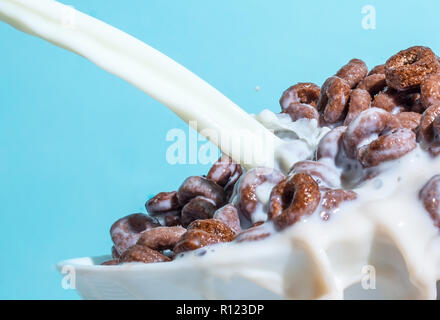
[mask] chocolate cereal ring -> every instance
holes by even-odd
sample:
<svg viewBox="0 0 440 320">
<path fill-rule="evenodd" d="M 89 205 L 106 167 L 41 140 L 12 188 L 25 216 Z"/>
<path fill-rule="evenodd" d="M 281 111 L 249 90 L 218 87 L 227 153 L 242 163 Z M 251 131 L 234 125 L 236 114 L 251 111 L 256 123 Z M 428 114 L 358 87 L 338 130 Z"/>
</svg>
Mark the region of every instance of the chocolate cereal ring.
<svg viewBox="0 0 440 320">
<path fill-rule="evenodd" d="M 328 123 L 336 123 L 343 120 L 345 116 L 347 109 L 348 104 L 351 90 L 349 85 L 346 81 L 338 77 L 334 76 L 326 80 L 322 87 L 320 97 L 318 101 L 318 110 L 323 112 L 323 116 L 324 120 Z"/>
<path fill-rule="evenodd" d="M 218 220 L 212 219 L 207 220 L 199 220 L 195 221 L 188 227 L 188 231 L 183 234 L 173 249 L 175 254 L 198 249 L 207 246 L 223 242 L 229 242 L 233 240 L 236 234 L 225 224 Z"/>
<path fill-rule="evenodd" d="M 368 76 L 360 81 L 357 87 L 359 89 L 365 90 L 368 91 L 371 96 L 375 95 L 379 92 L 385 89 L 386 85 L 386 79 L 385 74 L 377 73 L 379 74 L 373 74 Z"/>
<path fill-rule="evenodd" d="M 139 245 L 134 245 L 127 250 L 121 255 L 120 260 L 121 263 L 134 262 L 151 263 L 162 262 L 166 262 L 171 261 L 171 259 L 155 250 Z"/>
<path fill-rule="evenodd" d="M 220 159 L 212 166 L 208 173 L 206 178 L 211 180 L 215 182 L 219 185 L 225 188 L 227 186 L 235 183 L 241 175 L 242 169 L 240 165 L 234 162 L 231 158 L 226 155 L 222 155 Z"/>
<path fill-rule="evenodd" d="M 217 208 L 222 206 L 226 200 L 226 196 L 223 188 L 213 181 L 199 176 L 193 176 L 186 179 L 180 187 L 177 192 L 177 196 L 179 203 L 183 206 L 187 204 L 190 200 L 198 196 L 201 196 L 207 199 L 210 199 Z"/>
<path fill-rule="evenodd" d="M 394 116 L 399 120 L 399 121 L 401 125 L 403 128 L 407 128 L 413 130 L 414 132 L 419 125 L 421 121 L 422 116 L 420 113 L 412 112 L 402 112 Z"/>
<path fill-rule="evenodd" d="M 383 65 L 378 65 L 376 66 L 372 69 L 371 70 L 368 74 L 367 76 L 368 76 L 376 74 L 384 74 L 385 76 L 385 64 L 381 64 Z"/>
<path fill-rule="evenodd" d="M 180 238 L 186 231 L 186 229 L 182 227 L 178 226 L 172 227 L 159 227 L 142 232 L 136 244 L 147 247 L 154 250 L 161 251 L 169 249 L 170 250 L 173 248 Z"/>
<path fill-rule="evenodd" d="M 319 98 L 320 94 L 320 87 L 312 83 L 299 83 L 285 90 L 280 100 L 280 104 L 283 110 L 288 108 L 292 103 L 299 104 L 307 104 L 311 105 L 316 108 L 317 102 Z"/>
<path fill-rule="evenodd" d="M 271 236 L 273 231 L 269 228 L 268 229 L 267 224 L 259 224 L 245 230 L 238 234 L 234 240 L 234 242 L 240 243 L 245 242 L 252 242 L 261 240 L 265 239 L 270 236 Z"/>
<path fill-rule="evenodd" d="M 381 92 L 376 96 L 371 104 L 372 107 L 379 108 L 389 112 L 392 112 L 402 104 L 402 100 L 401 97 L 396 91 L 392 90 L 386 90 Z"/>
<path fill-rule="evenodd" d="M 198 249 L 207 246 L 223 242 L 220 237 L 214 234 L 211 234 L 202 230 L 192 229 L 183 234 L 173 249 L 174 254 L 177 254 Z"/>
<path fill-rule="evenodd" d="M 423 204 L 426 210 L 429 214 L 433 220 L 435 225 L 440 228 L 440 175 L 435 175 L 426 183 L 419 193 L 419 197 Z"/>
<path fill-rule="evenodd" d="M 285 177 L 282 173 L 275 169 L 262 167 L 258 167 L 248 171 L 241 179 L 238 191 L 238 205 L 242 214 L 253 223 L 261 221 L 265 221 L 265 217 L 260 213 L 264 213 L 264 205 L 259 198 L 259 190 L 264 194 L 266 190 L 270 189 L 281 181 Z"/>
<path fill-rule="evenodd" d="M 317 152 L 317 159 L 319 160 L 327 158 L 335 161 L 340 151 L 342 143 L 342 138 L 347 128 L 346 126 L 340 126 L 333 129 L 326 134 L 320 141 L 318 145 Z"/>
<path fill-rule="evenodd" d="M 395 128 L 400 128 L 400 122 L 390 113 L 378 108 L 371 108 L 362 112 L 355 120 L 351 122 L 346 131 L 343 138 L 343 144 L 345 152 L 350 158 L 355 159 L 358 153 L 358 149 L 375 135 L 383 135 Z"/>
<path fill-rule="evenodd" d="M 181 222 L 184 227 L 188 226 L 192 221 L 200 219 L 208 219 L 212 218 L 217 208 L 213 201 L 202 196 L 197 196 L 189 201 L 183 208 L 181 214 Z"/>
<path fill-rule="evenodd" d="M 364 168 L 374 167 L 384 162 L 397 159 L 407 154 L 416 148 L 416 135 L 411 129 L 403 128 L 395 129 L 380 136 L 369 144 L 361 147 L 358 150 L 358 158 Z"/>
<path fill-rule="evenodd" d="M 370 107 L 371 103 L 371 96 L 368 91 L 363 89 L 357 88 L 351 92 L 348 112 L 344 122 L 344 126 L 348 126 L 352 120 L 358 116 L 361 113 Z"/>
<path fill-rule="evenodd" d="M 240 222 L 238 211 L 235 206 L 231 204 L 227 204 L 221 208 L 216 211 L 213 217 L 213 218 L 221 221 L 225 224 L 232 230 L 236 233 L 238 233 L 241 231 L 241 227 Z"/>
<path fill-rule="evenodd" d="M 418 131 L 418 139 L 422 144 L 424 146 L 430 145 L 438 140 L 438 134 L 439 134 L 436 124 L 434 126 L 436 119 L 440 118 L 440 104 L 434 105 L 430 107 L 423 113 Z"/>
<path fill-rule="evenodd" d="M 368 70 L 367 66 L 362 60 L 358 59 L 352 59 L 336 73 L 336 76 L 340 78 L 345 80 L 349 84 L 350 88 L 354 88 L 359 82 L 367 76 Z"/>
<path fill-rule="evenodd" d="M 426 109 L 428 108 L 432 105 L 436 104 L 440 104 L 440 74 L 432 74 L 425 79 L 421 85 L 421 102 L 425 110 Z"/>
<path fill-rule="evenodd" d="M 273 221 L 276 229 L 281 230 L 297 222 L 305 215 L 310 215 L 315 211 L 319 204 L 321 197 L 318 184 L 315 181 L 309 174 L 301 173 L 286 178 L 274 187 L 270 195 L 269 210 L 269 219 Z"/>
<path fill-rule="evenodd" d="M 385 71 L 387 84 L 388 86 L 397 90 L 402 91 L 417 87 L 422 84 L 422 83 L 428 75 L 439 72 L 440 66 L 436 56 L 429 48 L 421 46 L 415 46 L 399 52 L 395 55 L 388 59 L 385 65 Z"/>
<path fill-rule="evenodd" d="M 288 108 L 284 109 L 282 112 L 290 115 L 292 121 L 294 122 L 300 119 L 306 118 L 307 119 L 314 119 L 319 120 L 319 114 L 315 107 L 311 105 L 305 104 L 291 103 Z"/>
<path fill-rule="evenodd" d="M 215 219 L 207 219 L 205 220 L 197 220 L 193 222 L 188 226 L 188 230 L 192 230 L 194 229 L 201 230 L 220 237 L 223 242 L 229 242 L 233 240 L 235 236 L 235 232 L 224 223 L 222 221 Z"/>
<path fill-rule="evenodd" d="M 162 192 L 158 194 L 146 202 L 145 206 L 147 211 L 151 216 L 155 216 L 168 213 L 174 211 L 180 210 L 181 206 L 179 203 L 177 196 L 177 192 L 173 191 L 174 192 Z"/>
<path fill-rule="evenodd" d="M 341 185 L 340 176 L 340 172 L 334 167 L 332 167 L 326 163 L 308 160 L 300 161 L 293 165 L 293 166 L 289 172 L 289 175 L 293 175 L 301 173 L 305 173 L 311 176 L 316 182 L 320 187 L 337 187 Z"/>
<path fill-rule="evenodd" d="M 122 255 L 127 249 L 136 244 L 140 236 L 140 233 L 146 230 L 149 230 L 160 226 L 159 222 L 154 218 L 142 213 L 138 213 L 129 215 L 118 220 L 112 225 L 110 231 L 111 237 L 115 247 L 116 251 L 113 255 Z"/>
<path fill-rule="evenodd" d="M 357 193 L 353 191 L 349 190 L 339 189 L 330 189 L 324 191 L 321 201 L 320 208 L 320 215 L 323 220 L 328 221 L 333 214 L 338 210 L 340 206 L 343 202 L 352 201 L 357 199 Z"/>
</svg>

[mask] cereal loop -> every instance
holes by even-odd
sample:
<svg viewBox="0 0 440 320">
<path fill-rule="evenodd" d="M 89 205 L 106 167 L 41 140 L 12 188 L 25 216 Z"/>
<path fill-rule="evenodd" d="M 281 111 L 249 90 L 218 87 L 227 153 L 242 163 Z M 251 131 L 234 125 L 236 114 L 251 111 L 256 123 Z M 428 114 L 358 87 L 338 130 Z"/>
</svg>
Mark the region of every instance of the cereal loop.
<svg viewBox="0 0 440 320">
<path fill-rule="evenodd" d="M 279 231 L 299 221 L 302 216 L 311 214 L 315 211 L 319 204 L 321 196 L 318 185 L 312 177 L 307 174 L 301 173 L 286 178 L 273 188 L 270 196 L 269 209 L 269 219 L 273 220 L 275 226 Z"/>
<path fill-rule="evenodd" d="M 438 137 L 440 132 L 439 131 L 438 125 L 435 125 L 436 119 L 440 118 L 440 104 L 434 105 L 430 107 L 423 113 L 418 131 L 418 139 L 422 144 L 424 148 L 434 143 L 439 141 Z"/>
<path fill-rule="evenodd" d="M 436 56 L 429 47 L 415 46 L 402 51 L 393 56 L 386 62 L 385 67 L 386 80 L 389 87 L 402 91 L 410 89 L 421 85 L 427 76 L 433 73 L 438 73 L 440 66 Z"/>
<path fill-rule="evenodd" d="M 383 63 L 382 65 L 378 65 L 373 68 L 368 74 L 367 76 L 370 76 L 376 74 L 384 74 L 385 76 L 385 66 Z"/>
<path fill-rule="evenodd" d="M 258 192 L 260 187 L 264 189 L 271 188 L 280 182 L 285 177 L 282 173 L 275 169 L 260 167 L 249 170 L 242 178 L 239 186 L 238 195 L 239 207 L 243 215 L 249 220 L 254 223 L 262 220 L 262 217 L 256 213 L 263 210 L 264 205 L 258 197 Z"/>
<path fill-rule="evenodd" d="M 172 260 L 170 258 L 158 252 L 147 247 L 142 246 L 138 245 L 134 245 L 127 250 L 121 255 L 120 262 L 139 262 L 146 263 L 167 262 Z"/>
<path fill-rule="evenodd" d="M 213 218 L 221 221 L 225 224 L 232 230 L 236 233 L 240 232 L 241 231 L 241 227 L 240 222 L 238 211 L 235 206 L 231 204 L 228 204 L 223 207 L 217 210 L 214 215 Z"/>
<path fill-rule="evenodd" d="M 320 88 L 316 85 L 312 83 L 299 83 L 285 90 L 280 100 L 280 104 L 283 110 L 287 109 L 292 103 L 297 104 L 307 104 L 316 107 L 320 94 Z"/>
<path fill-rule="evenodd" d="M 374 167 L 384 162 L 397 159 L 405 155 L 415 149 L 417 145 L 415 133 L 412 130 L 405 128 L 395 129 L 380 136 L 369 144 L 361 147 L 358 151 L 358 158 L 364 168 Z"/>
<path fill-rule="evenodd" d="M 217 208 L 213 202 L 209 199 L 205 198 L 201 196 L 198 196 L 189 201 L 183 208 L 181 214 L 181 222 L 184 227 L 188 226 L 192 221 L 200 219 L 208 219 L 212 218 Z"/>
<path fill-rule="evenodd" d="M 130 247 L 136 244 L 140 236 L 140 233 L 146 230 L 152 229 L 160 226 L 159 222 L 155 219 L 148 216 L 144 214 L 139 213 L 135 214 L 129 215 L 118 220 L 113 224 L 110 230 L 111 237 L 115 248 L 118 255 L 120 255 L 124 252 Z"/>
<path fill-rule="evenodd" d="M 212 200 L 216 207 L 220 207 L 225 203 L 226 199 L 225 193 L 222 187 L 213 181 L 199 176 L 193 176 L 186 179 L 180 187 L 177 193 L 177 197 L 179 202 L 182 206 L 188 203 L 192 199 L 199 196 Z"/>
<path fill-rule="evenodd" d="M 414 112 L 402 112 L 394 116 L 399 120 L 399 121 L 401 125 L 403 128 L 407 128 L 413 130 L 414 132 L 419 125 L 422 117 L 422 115 L 421 114 Z"/>
<path fill-rule="evenodd" d="M 375 97 L 371 105 L 373 107 L 382 109 L 388 112 L 393 112 L 401 103 L 400 96 L 394 91 L 390 90 L 386 90 L 386 91 L 381 92 L 376 96 Z"/>
<path fill-rule="evenodd" d="M 314 119 L 319 120 L 319 114 L 317 110 L 312 106 L 311 105 L 303 104 L 291 103 L 288 108 L 284 109 L 282 112 L 290 115 L 292 121 L 294 122 L 300 119 Z"/>
<path fill-rule="evenodd" d="M 148 212 L 152 216 L 154 216 L 178 210 L 181 208 L 177 196 L 177 192 L 162 192 L 158 194 L 152 198 L 147 202 L 145 206 Z"/>
<path fill-rule="evenodd" d="M 322 112 L 324 119 L 327 123 L 335 123 L 343 120 L 345 116 L 348 103 L 351 91 L 350 86 L 346 81 L 338 77 L 333 76 L 326 80 L 321 90 L 321 94 L 318 103 L 318 110 Z"/>
<path fill-rule="evenodd" d="M 336 160 L 338 154 L 339 154 L 342 143 L 342 138 L 347 128 L 346 126 L 340 126 L 333 129 L 326 134 L 321 140 L 318 145 L 317 152 L 317 160 L 328 158 L 332 160 Z"/>
<path fill-rule="evenodd" d="M 347 81 L 348 85 L 352 88 L 356 87 L 359 82 L 367 76 L 368 70 L 367 66 L 362 60 L 356 59 L 352 59 L 336 73 L 336 76 Z"/>
<path fill-rule="evenodd" d="M 359 82 L 357 89 L 360 89 L 368 91 L 371 96 L 375 95 L 379 92 L 385 89 L 386 85 L 386 81 L 385 74 L 373 74 L 368 76 Z"/>
<path fill-rule="evenodd" d="M 348 126 L 353 119 L 357 117 L 361 113 L 369 108 L 371 104 L 371 97 L 370 93 L 366 90 L 361 89 L 357 88 L 351 92 L 348 112 L 344 122 L 344 126 Z"/>
<path fill-rule="evenodd" d="M 333 214 L 337 211 L 342 203 L 348 201 L 352 201 L 357 199 L 357 193 L 353 191 L 349 190 L 337 189 L 331 189 L 325 191 L 321 201 L 320 208 L 320 215 L 323 220 L 328 221 Z"/>
<path fill-rule="evenodd" d="M 216 235 L 200 230 L 196 229 L 192 229 L 183 234 L 173 249 L 174 254 L 178 254 L 184 252 L 195 250 L 203 247 L 215 244 L 222 242 L 220 237 Z"/>
<path fill-rule="evenodd" d="M 435 105 L 440 104 L 440 74 L 432 74 L 425 79 L 421 86 L 421 102 L 424 108 L 426 109 L 433 105 Z"/>
<path fill-rule="evenodd" d="M 440 175 L 435 175 L 429 180 L 425 186 L 421 189 L 419 193 L 419 197 L 422 201 L 425 208 L 433 220 L 435 225 L 440 228 Z"/>
<path fill-rule="evenodd" d="M 192 230 L 195 229 L 204 231 L 208 233 L 213 234 L 219 237 L 224 242 L 229 242 L 233 240 L 235 236 L 235 232 L 224 223 L 222 221 L 215 219 L 208 219 L 206 220 L 197 220 L 193 222 L 188 226 L 188 230 Z"/>
<path fill-rule="evenodd" d="M 267 228 L 266 224 L 259 224 L 261 225 L 257 225 L 245 230 L 239 234 L 238 234 L 234 240 L 234 241 L 238 243 L 247 242 L 252 242 L 261 240 L 265 239 L 271 235 L 272 234 L 271 229 Z"/>
<path fill-rule="evenodd" d="M 211 180 L 215 182 L 222 187 L 226 187 L 229 184 L 235 184 L 242 172 L 241 166 L 233 161 L 231 158 L 226 155 L 222 155 L 222 156 L 211 168 L 207 175 L 207 179 Z"/>
<path fill-rule="evenodd" d="M 185 228 L 178 226 L 173 227 L 159 227 L 142 232 L 138 241 L 137 240 L 137 245 L 144 246 L 154 250 L 161 251 L 173 248 L 182 235 L 186 232 Z"/>
<path fill-rule="evenodd" d="M 164 225 L 168 227 L 177 226 L 182 224 L 180 214 L 176 215 L 166 215 L 164 218 Z"/>
<path fill-rule="evenodd" d="M 369 143 L 373 136 L 382 135 L 396 128 L 400 128 L 400 122 L 390 113 L 378 108 L 370 108 L 360 114 L 355 120 L 351 122 L 346 131 L 343 138 L 343 144 L 345 152 L 350 158 L 355 159 L 357 155 L 358 147 Z"/>
<path fill-rule="evenodd" d="M 289 175 L 293 175 L 301 173 L 305 173 L 311 176 L 316 182 L 320 187 L 337 187 L 341 184 L 339 171 L 334 167 L 330 166 L 325 163 L 314 161 L 307 160 L 298 162 L 290 169 Z"/>
</svg>

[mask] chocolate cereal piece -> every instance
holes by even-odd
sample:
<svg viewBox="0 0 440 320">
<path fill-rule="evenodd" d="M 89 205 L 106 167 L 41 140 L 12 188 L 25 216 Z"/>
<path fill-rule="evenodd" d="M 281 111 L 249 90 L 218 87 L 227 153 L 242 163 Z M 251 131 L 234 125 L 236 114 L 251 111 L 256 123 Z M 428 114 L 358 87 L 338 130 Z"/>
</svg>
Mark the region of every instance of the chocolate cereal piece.
<svg viewBox="0 0 440 320">
<path fill-rule="evenodd" d="M 319 119 L 319 114 L 315 107 L 305 104 L 291 103 L 288 108 L 284 109 L 282 113 L 285 113 L 290 115 L 292 121 L 294 122 L 300 119 L 314 119 L 318 121 Z"/>
<path fill-rule="evenodd" d="M 434 221 L 434 225 L 440 228 L 440 175 L 435 175 L 426 183 L 419 193 L 419 197 L 423 203 L 426 210 Z"/>
<path fill-rule="evenodd" d="M 231 204 L 227 204 L 221 208 L 216 211 L 213 217 L 213 218 L 221 221 L 225 224 L 232 230 L 236 233 L 239 233 L 241 230 L 241 228 L 239 216 L 237 208 L 233 205 Z"/>
<path fill-rule="evenodd" d="M 103 266 L 112 266 L 117 265 L 119 264 L 119 260 L 117 259 L 114 259 L 106 261 L 100 264 Z"/>
<path fill-rule="evenodd" d="M 352 59 L 336 73 L 336 76 L 347 81 L 348 85 L 352 88 L 356 87 L 359 82 L 367 76 L 368 70 L 367 66 L 362 60 L 358 59 Z"/>
<path fill-rule="evenodd" d="M 402 91 L 414 88 L 421 85 L 427 76 L 431 74 L 436 73 L 440 70 L 440 65 L 435 54 L 434 54 L 430 48 L 419 46 L 415 46 L 401 51 L 387 60 L 385 68 L 386 79 L 388 86 L 397 90 Z"/>
<path fill-rule="evenodd" d="M 165 262 L 171 261 L 170 258 L 156 251 L 144 246 L 138 245 L 134 245 L 125 251 L 121 256 L 120 261 L 121 263 L 136 262 L 148 263 Z"/>
<path fill-rule="evenodd" d="M 194 198 L 187 203 L 182 210 L 181 217 L 181 222 L 184 227 L 188 226 L 192 221 L 200 219 L 208 219 L 212 218 L 217 208 L 213 202 L 209 199 L 200 196 Z"/>
<path fill-rule="evenodd" d="M 385 75 L 385 64 L 381 64 L 383 65 L 378 65 L 373 68 L 368 74 L 367 76 L 373 75 L 376 74 L 381 74 Z"/>
<path fill-rule="evenodd" d="M 120 256 L 124 252 L 130 247 L 134 245 L 138 240 L 141 232 L 147 230 L 160 226 L 159 222 L 154 218 L 142 213 L 135 214 L 129 215 L 120 219 L 113 224 L 110 230 L 111 237 L 117 252 Z"/>
<path fill-rule="evenodd" d="M 402 127 L 410 129 L 414 131 L 416 130 L 420 123 L 422 115 L 418 113 L 414 112 L 402 112 L 394 116 L 399 120 L 399 121 Z"/>
<path fill-rule="evenodd" d="M 147 202 L 145 206 L 148 212 L 152 216 L 154 216 L 168 213 L 168 212 L 180 210 L 181 206 L 179 203 L 177 196 L 177 192 L 173 191 L 174 192 L 162 192 L 158 194 L 149 200 Z"/>
<path fill-rule="evenodd" d="M 349 125 L 352 120 L 354 119 L 364 111 L 370 108 L 371 102 L 371 96 L 368 91 L 363 89 L 357 88 L 351 92 L 348 112 L 344 122 L 345 126 Z"/>
<path fill-rule="evenodd" d="M 418 129 L 418 141 L 421 141 L 422 146 L 426 147 L 433 144 L 433 143 L 440 142 L 439 138 L 440 130 L 435 124 L 436 120 L 440 118 L 440 104 L 434 105 L 428 108 L 423 114 L 421 119 L 420 126 Z"/>
<path fill-rule="evenodd" d="M 137 240 L 137 245 L 144 246 L 154 250 L 161 251 L 169 249 L 170 250 L 173 248 L 180 238 L 186 231 L 186 229 L 179 226 L 173 227 L 159 227 L 149 230 L 142 232 L 138 241 Z"/>
<path fill-rule="evenodd" d="M 264 217 L 258 212 L 264 205 L 258 197 L 258 188 L 261 186 L 265 186 L 269 185 L 274 186 L 282 180 L 284 176 L 279 170 L 261 167 L 257 167 L 252 169 L 245 173 L 240 182 L 238 193 L 238 204 L 240 211 L 247 219 L 253 223 L 260 221 L 265 221 Z"/>
<path fill-rule="evenodd" d="M 273 221 L 277 230 L 282 230 L 299 221 L 303 216 L 312 214 L 317 208 L 319 204 L 321 196 L 318 185 L 310 175 L 304 173 L 300 173 L 293 176 L 290 176 L 286 178 L 273 188 L 270 196 L 269 209 L 269 219 Z"/>
<path fill-rule="evenodd" d="M 317 152 L 317 158 L 318 160 L 327 158 L 335 161 L 340 152 L 342 144 L 342 139 L 345 132 L 347 128 L 346 126 L 340 126 L 333 129 L 326 134 L 321 140 L 318 145 Z"/>
<path fill-rule="evenodd" d="M 423 81 L 423 82 L 421 86 L 421 102 L 424 108 L 424 110 L 428 108 L 433 105 L 440 104 L 440 74 L 433 74 L 429 76 Z"/>
<path fill-rule="evenodd" d="M 184 252 L 191 251 L 207 246 L 219 243 L 223 242 L 222 241 L 221 237 L 214 234 L 211 234 L 205 231 L 197 229 L 193 229 L 188 231 L 181 237 L 176 245 L 173 249 L 174 254 L 178 254 Z"/>
<path fill-rule="evenodd" d="M 349 99 L 351 91 L 350 86 L 346 81 L 338 77 L 331 77 L 326 80 L 322 87 L 320 97 L 318 103 L 318 110 L 323 113 L 323 117 L 326 122 L 331 124 L 339 122 L 343 120 L 347 112 Z"/>
<path fill-rule="evenodd" d="M 365 90 L 368 91 L 371 96 L 374 96 L 381 91 L 385 89 L 386 85 L 386 79 L 385 74 L 379 74 L 373 74 L 368 76 L 360 81 L 357 87 L 359 89 Z"/>
<path fill-rule="evenodd" d="M 313 161 L 309 160 L 301 161 L 294 164 L 289 172 L 289 175 L 293 175 L 301 173 L 305 173 L 311 176 L 316 182 L 320 187 L 336 187 L 340 186 L 341 182 L 340 178 L 340 174 L 337 168 L 329 165 L 324 162 Z"/>
<path fill-rule="evenodd" d="M 201 230 L 214 235 L 218 236 L 224 242 L 229 242 L 233 240 L 235 236 L 235 232 L 224 223 L 222 221 L 215 219 L 208 219 L 204 220 L 198 220 L 194 221 L 188 226 L 188 230 L 195 230 L 193 229 Z"/>
<path fill-rule="evenodd" d="M 320 207 L 320 215 L 323 220 L 328 221 L 330 218 L 338 209 L 343 202 L 352 201 L 357 199 L 357 193 L 353 191 L 349 190 L 339 189 L 330 189 L 324 191 L 321 202 Z"/>
<path fill-rule="evenodd" d="M 212 200 L 216 207 L 221 207 L 226 201 L 226 196 L 223 188 L 213 181 L 199 176 L 193 176 L 186 179 L 180 187 L 177 193 L 177 197 L 179 201 L 180 205 L 184 206 L 192 199 L 199 196 Z"/>
<path fill-rule="evenodd" d="M 380 136 L 369 144 L 361 147 L 358 150 L 358 158 L 364 168 L 374 167 L 384 162 L 397 159 L 407 154 L 416 148 L 416 135 L 412 130 L 405 128 L 395 129 Z"/>
<path fill-rule="evenodd" d="M 272 235 L 272 234 L 271 230 L 267 228 L 266 224 L 259 224 L 245 230 L 238 234 L 234 240 L 234 242 L 240 243 L 245 242 L 250 242 L 259 241 L 267 238 Z"/>
<path fill-rule="evenodd" d="M 297 104 L 307 104 L 312 106 L 316 108 L 317 102 L 319 98 L 320 94 L 320 87 L 312 83 L 299 83 L 285 90 L 280 100 L 280 104 L 283 110 L 287 109 L 292 103 Z"/>
</svg>

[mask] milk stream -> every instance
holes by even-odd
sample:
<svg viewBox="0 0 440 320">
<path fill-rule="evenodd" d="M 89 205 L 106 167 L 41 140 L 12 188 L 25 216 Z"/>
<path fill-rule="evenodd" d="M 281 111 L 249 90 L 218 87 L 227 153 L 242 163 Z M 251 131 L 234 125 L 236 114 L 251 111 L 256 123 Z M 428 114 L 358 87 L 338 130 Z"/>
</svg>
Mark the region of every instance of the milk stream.
<svg viewBox="0 0 440 320">
<path fill-rule="evenodd" d="M 123 287 L 130 287 L 130 276 L 140 279 L 144 278 L 161 284 L 148 290 L 151 298 L 158 297 L 163 290 L 168 296 L 174 292 L 168 289 L 178 286 L 183 299 L 194 291 L 198 297 L 211 298 L 258 297 L 263 298 L 338 299 L 356 297 L 372 298 L 435 299 L 437 295 L 436 283 L 440 278 L 440 232 L 434 225 L 417 196 L 420 189 L 433 175 L 440 173 L 440 157 L 434 160 L 418 148 L 403 158 L 386 164 L 384 173 L 355 190 L 359 195 L 358 200 L 345 204 L 325 222 L 316 214 L 293 226 L 262 241 L 237 244 L 231 243 L 206 248 L 202 256 L 199 251 L 191 252 L 171 263 L 112 267 L 118 275 L 125 275 Z M 0 18 L 14 27 L 84 56 L 105 70 L 122 78 L 166 105 L 187 122 L 197 120 L 198 130 L 211 129 L 215 134 L 205 133 L 214 143 L 218 143 L 214 136 L 220 132 L 233 142 L 230 146 L 220 146 L 223 151 L 239 162 L 243 143 L 236 133 L 237 127 L 261 134 L 253 138 L 259 142 L 258 146 L 276 150 L 276 164 L 270 159 L 254 159 L 248 166 L 273 165 L 286 173 L 294 162 L 310 158 L 328 128 L 318 128 L 316 121 L 301 120 L 294 123 L 282 115 L 276 115 L 267 110 L 253 118 L 211 86 L 172 60 L 140 41 L 113 27 L 54 1 L 46 0 L 0 0 Z M 267 202 L 268 192 L 263 188 L 259 194 L 260 201 Z M 96 266 L 93 272 L 88 269 L 88 276 L 94 272 L 104 277 L 102 267 Z"/>
<path fill-rule="evenodd" d="M 281 142 L 278 138 L 251 117 L 243 110 L 206 82 L 173 60 L 139 40 L 101 21 L 80 12 L 73 8 L 51 0 L 0 0 L 0 19 L 19 30 L 39 37 L 61 47 L 76 53 L 90 60 L 103 69 L 125 80 L 167 106 L 181 118 L 205 136 L 225 153 L 245 166 L 252 167 L 260 165 L 273 166 L 275 149 Z M 266 152 L 262 153 L 258 152 L 262 146 Z M 252 156 L 244 159 L 243 154 Z"/>
</svg>

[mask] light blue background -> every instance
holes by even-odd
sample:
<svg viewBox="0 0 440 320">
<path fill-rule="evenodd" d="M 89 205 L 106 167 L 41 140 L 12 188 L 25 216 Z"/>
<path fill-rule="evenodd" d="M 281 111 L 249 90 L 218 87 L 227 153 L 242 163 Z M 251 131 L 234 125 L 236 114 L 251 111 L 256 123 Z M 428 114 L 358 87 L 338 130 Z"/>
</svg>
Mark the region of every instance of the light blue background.
<svg viewBox="0 0 440 320">
<path fill-rule="evenodd" d="M 186 125 L 163 106 L 125 82 L 101 70 L 85 59 L 19 32 L 0 22 L 0 254 L 0 298 L 53 299 L 77 298 L 76 292 L 61 289 L 61 276 L 55 271 L 55 262 L 68 258 L 108 253 L 111 246 L 108 230 L 113 221 L 126 214 L 143 211 L 146 198 L 156 192 L 175 189 L 186 176 L 206 173 L 208 167 L 199 165 L 173 166 L 166 163 L 165 152 L 169 144 L 164 138 L 170 128 L 186 129 Z M 404 1 L 357 1 L 229 0 L 217 1 L 195 0 L 126 0 L 64 0 L 63 2 L 132 34 L 173 58 L 209 82 L 249 112 L 257 112 L 264 108 L 279 111 L 278 100 L 285 87 L 300 81 L 311 81 L 320 84 L 352 57 L 363 58 L 370 67 L 382 63 L 395 52 L 413 45 L 427 45 L 437 52 L 440 45 L 438 12 L 440 3 L 434 0 Z M 363 30 L 361 8 L 368 4 L 374 5 L 377 11 L 377 30 Z"/>
</svg>

